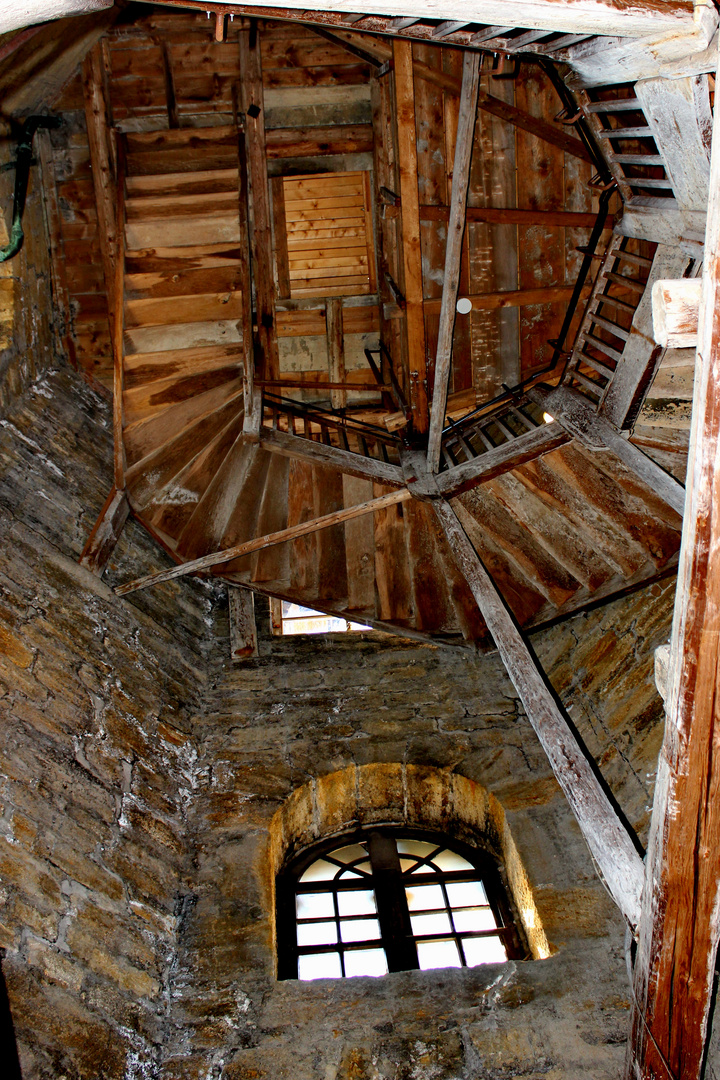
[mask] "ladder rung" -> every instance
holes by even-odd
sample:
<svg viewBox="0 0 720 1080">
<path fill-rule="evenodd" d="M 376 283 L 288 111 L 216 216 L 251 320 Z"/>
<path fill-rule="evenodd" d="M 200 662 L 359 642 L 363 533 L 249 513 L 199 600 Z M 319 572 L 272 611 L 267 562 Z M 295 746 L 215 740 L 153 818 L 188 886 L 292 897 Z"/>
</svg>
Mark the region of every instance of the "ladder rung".
<svg viewBox="0 0 720 1080">
<path fill-rule="evenodd" d="M 656 166 L 664 166 L 665 162 L 663 157 L 658 154 L 632 154 L 618 153 L 620 154 L 608 153 L 608 160 L 617 163 L 622 164 Z"/>
<path fill-rule="evenodd" d="M 513 407 L 511 411 L 516 418 L 529 430 L 534 430 L 538 425 L 529 417 L 524 414 L 520 408 Z"/>
<path fill-rule="evenodd" d="M 597 137 L 603 139 L 653 137 L 652 129 L 648 126 L 637 126 L 635 127 L 606 129 L 596 132 Z"/>
<path fill-rule="evenodd" d="M 589 317 L 592 324 L 600 326 L 619 338 L 626 341 L 630 335 L 629 331 L 593 312 Z"/>
<path fill-rule="evenodd" d="M 567 48 L 582 41 L 586 40 L 592 35 L 584 34 L 563 34 L 560 38 L 548 43 L 543 43 L 542 51 L 548 53 Z"/>
<path fill-rule="evenodd" d="M 512 31 L 515 27 L 509 26 L 492 25 L 494 26 L 489 26 L 473 35 L 469 40 L 469 44 L 473 45 L 500 37 L 503 37 Z"/>
<path fill-rule="evenodd" d="M 624 176 L 621 181 L 631 188 L 649 188 L 662 189 L 671 191 L 673 190 L 671 181 L 667 178 L 663 179 L 641 178 Z"/>
<path fill-rule="evenodd" d="M 596 299 L 597 305 L 606 304 L 618 310 L 634 315 L 636 308 L 632 305 L 626 302 L 604 294 L 597 294 Z"/>
<path fill-rule="evenodd" d="M 644 294 L 646 286 L 645 283 L 637 281 L 636 279 L 628 278 L 620 274 L 609 271 L 605 271 L 602 276 L 607 280 L 626 287 L 639 294 Z"/>
<path fill-rule="evenodd" d="M 454 467 L 457 463 L 448 446 L 444 442 L 441 446 L 441 450 L 443 458 L 448 467 L 450 468 Z"/>
<path fill-rule="evenodd" d="M 513 441 L 516 437 L 512 431 L 498 418 L 494 418 L 494 422 L 495 424 L 503 434 L 508 441 Z"/>
<path fill-rule="evenodd" d="M 614 349 L 602 340 L 591 335 L 585 335 L 585 344 L 603 353 L 609 358 L 615 360 L 618 364 L 622 359 L 622 350 Z M 597 361 L 601 363 L 602 361 Z"/>
<path fill-rule="evenodd" d="M 598 398 L 602 397 L 605 388 L 598 383 L 585 376 L 577 370 L 573 370 L 570 377 L 583 385 L 592 392 L 598 395 Z"/>
<path fill-rule="evenodd" d="M 631 99 L 617 99 L 606 101 L 591 103 L 585 106 L 586 111 L 592 113 L 610 112 L 631 111 L 642 111 L 642 107 L 637 98 Z"/>
<path fill-rule="evenodd" d="M 478 427 L 474 429 L 473 434 L 476 434 L 484 445 L 487 450 L 491 450 L 495 448 L 495 444 L 485 435 L 483 428 L 478 426 Z"/>
<path fill-rule="evenodd" d="M 608 381 L 611 379 L 614 374 L 614 370 L 607 367 L 594 358 L 582 352 L 581 356 L 582 364 L 591 368 Z M 576 374 L 578 373 L 576 368 Z"/>
<path fill-rule="evenodd" d="M 652 265 L 653 260 L 627 251 L 623 249 L 621 249 L 615 252 L 615 256 L 622 261 L 628 262 L 638 266 L 650 268 Z"/>
</svg>

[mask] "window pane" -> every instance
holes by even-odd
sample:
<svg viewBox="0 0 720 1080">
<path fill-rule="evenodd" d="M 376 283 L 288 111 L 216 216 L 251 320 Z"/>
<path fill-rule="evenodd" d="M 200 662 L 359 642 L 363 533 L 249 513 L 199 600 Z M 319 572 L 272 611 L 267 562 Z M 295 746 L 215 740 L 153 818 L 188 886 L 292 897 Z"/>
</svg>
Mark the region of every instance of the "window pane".
<svg viewBox="0 0 720 1080">
<path fill-rule="evenodd" d="M 369 890 L 358 891 L 338 892 L 338 904 L 340 915 L 366 915 L 375 914 L 376 910 L 375 896 L 373 891 Z"/>
<path fill-rule="evenodd" d="M 354 862 L 355 860 L 367 857 L 367 851 L 361 844 L 353 844 L 338 849 L 331 852 L 330 856 L 340 862 L 347 863 Z"/>
<path fill-rule="evenodd" d="M 355 869 L 346 869 L 344 870 L 340 870 L 338 874 L 338 879 L 347 879 L 352 878 L 357 879 L 362 877 L 362 874 L 357 873 Z"/>
<path fill-rule="evenodd" d="M 378 919 L 360 919 L 349 921 L 341 921 L 340 926 L 341 938 L 343 942 L 355 942 L 375 939 L 380 937 L 380 931 Z"/>
<path fill-rule="evenodd" d="M 427 942 L 417 942 L 417 948 L 420 970 L 428 970 L 438 968 L 462 966 L 458 950 L 454 940 Z"/>
<path fill-rule="evenodd" d="M 462 938 L 463 948 L 468 966 L 474 966 L 487 963 L 504 963 L 507 959 L 505 949 L 499 937 L 493 936 L 485 938 Z"/>
<path fill-rule="evenodd" d="M 412 931 L 414 935 L 426 935 L 451 933 L 452 929 L 449 917 L 445 912 L 439 912 L 431 915 L 411 916 Z"/>
<path fill-rule="evenodd" d="M 401 871 L 404 873 L 411 871 L 412 868 L 417 866 L 417 860 L 413 858 L 401 858 L 400 863 Z M 427 867 L 424 866 L 421 868 L 427 870 Z"/>
<path fill-rule="evenodd" d="M 299 880 L 302 882 L 325 880 L 330 880 L 338 873 L 339 868 L 323 859 L 319 859 L 312 863 L 305 871 Z"/>
<path fill-rule="evenodd" d="M 298 923 L 297 930 L 297 942 L 299 946 L 307 946 L 323 944 L 333 944 L 337 942 L 337 927 L 334 921 L 319 923 Z"/>
<path fill-rule="evenodd" d="M 480 908 L 468 908 L 457 911 L 453 911 L 453 920 L 455 928 L 458 932 L 463 932 L 472 931 L 477 932 L 495 929 L 497 925 L 493 913 L 489 907 L 484 907 Z"/>
<path fill-rule="evenodd" d="M 309 893 L 307 894 L 299 894 L 296 898 L 296 909 L 298 918 L 322 918 L 333 917 L 335 913 L 334 909 L 332 893 Z"/>
<path fill-rule="evenodd" d="M 310 954 L 298 957 L 298 979 L 306 981 L 323 978 L 339 978 L 342 974 L 339 953 L 321 953 L 319 954 Z"/>
<path fill-rule="evenodd" d="M 345 969 L 347 977 L 368 976 L 380 976 L 388 973 L 386 956 L 383 949 L 370 949 L 366 950 L 353 950 L 345 953 Z"/>
<path fill-rule="evenodd" d="M 446 886 L 451 907 L 486 906 L 488 902 L 485 891 L 481 883 L 477 882 L 470 882 L 450 883 Z"/>
<path fill-rule="evenodd" d="M 433 857 L 432 861 L 435 866 L 442 870 L 447 872 L 465 870 L 473 870 L 474 868 L 470 862 L 454 852 L 446 850 Z"/>
<path fill-rule="evenodd" d="M 425 857 L 438 848 L 438 845 L 414 840 L 400 840 L 396 843 L 399 854 L 408 854 Z"/>
<path fill-rule="evenodd" d="M 406 895 L 410 911 L 440 909 L 445 909 L 445 903 L 441 887 L 438 885 L 423 885 L 412 888 L 406 888 Z"/>
</svg>

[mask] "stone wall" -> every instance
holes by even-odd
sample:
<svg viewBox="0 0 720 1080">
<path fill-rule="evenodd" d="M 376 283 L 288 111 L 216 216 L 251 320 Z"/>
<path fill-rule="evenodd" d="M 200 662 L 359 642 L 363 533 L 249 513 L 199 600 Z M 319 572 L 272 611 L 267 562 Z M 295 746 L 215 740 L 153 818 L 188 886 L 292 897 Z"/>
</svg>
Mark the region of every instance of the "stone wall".
<svg viewBox="0 0 720 1080">
<path fill-rule="evenodd" d="M 0 792 L 0 942 L 26 1080 L 57 1078 L 339 1080 L 485 1080 L 515 1077 L 616 1078 L 623 1058 L 628 1000 L 622 926 L 497 657 L 410 643 L 374 634 L 299 639 L 271 638 L 266 607 L 261 601 L 259 659 L 230 665 L 223 589 L 187 579 L 119 600 L 108 586 L 165 564 L 166 558 L 131 521 L 102 582 L 78 568 L 77 557 L 111 482 L 109 406 L 66 368 L 46 374 L 17 402 L 0 429 Z M 498 801 L 527 877 L 553 954 L 549 959 L 487 968 L 308 984 L 275 982 L 271 823 L 295 790 L 333 772 L 385 764 L 476 782 Z M 644 830 L 663 713 L 652 682 L 652 650 L 668 635 L 673 583 L 668 581 L 533 637 L 535 648 L 631 822 Z"/>
<path fill-rule="evenodd" d="M 185 841 L 186 818 L 199 770 L 190 728 L 207 676 L 207 656 L 214 647 L 213 621 L 218 592 L 199 583 L 184 583 L 121 602 L 106 584 L 78 567 L 77 558 L 112 480 L 109 407 L 67 370 L 47 374 L 16 406 L 0 428 L 0 789 L 0 943 L 25 1080 L 39 1077 L 150 1077 L 162 1049 L 164 1025 L 172 1000 L 177 926 L 182 917 L 188 868 Z M 106 578 L 111 582 L 168 562 L 142 530 L 129 523 Z"/>
</svg>

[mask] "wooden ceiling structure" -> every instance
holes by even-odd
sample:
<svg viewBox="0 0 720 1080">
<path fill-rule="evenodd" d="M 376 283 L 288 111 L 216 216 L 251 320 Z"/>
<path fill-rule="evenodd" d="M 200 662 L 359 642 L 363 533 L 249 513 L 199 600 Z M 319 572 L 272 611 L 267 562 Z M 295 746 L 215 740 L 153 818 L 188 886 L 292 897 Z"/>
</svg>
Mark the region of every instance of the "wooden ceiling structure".
<svg viewBox="0 0 720 1080">
<path fill-rule="evenodd" d="M 61 344 L 71 364 L 114 397 L 114 484 L 81 561 L 100 574 L 131 511 L 176 561 L 176 568 L 118 588 L 123 593 L 191 572 L 217 573 L 244 596 L 259 592 L 437 644 L 497 647 L 613 896 L 639 942 L 627 1077 L 700 1077 L 717 950 L 718 822 L 715 686 L 717 663 L 714 479 L 718 209 L 711 205 L 705 263 L 703 245 L 710 177 L 715 12 L 704 3 L 607 0 L 463 3 L 476 21 L 409 15 L 182 2 L 126 6 L 0 42 L 0 85 L 7 117 L 43 104 L 64 117 L 64 129 L 39 139 Z M 675 570 L 681 559 L 669 716 L 646 872 L 633 837 L 577 741 L 527 643 L 527 631 Z M 699 386 L 684 538 L 686 434 L 636 422 L 664 355 L 650 332 L 653 282 L 698 277 L 705 293 Z M 455 310 L 460 295 L 471 301 L 470 314 Z"/>
</svg>

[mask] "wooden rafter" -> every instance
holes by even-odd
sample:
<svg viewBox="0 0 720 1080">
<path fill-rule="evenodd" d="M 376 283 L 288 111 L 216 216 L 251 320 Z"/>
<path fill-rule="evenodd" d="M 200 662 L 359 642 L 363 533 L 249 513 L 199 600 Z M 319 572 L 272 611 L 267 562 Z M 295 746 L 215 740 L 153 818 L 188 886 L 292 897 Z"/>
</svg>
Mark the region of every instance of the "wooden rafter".
<svg viewBox="0 0 720 1080">
<path fill-rule="evenodd" d="M 647 859 L 646 882 L 634 976 L 634 1009 L 626 1072 L 628 1080 L 668 1077 L 696 1080 L 701 1075 L 713 996 L 719 931 L 717 906 L 720 889 L 720 715 L 718 711 L 720 656 L 720 521 L 717 508 L 720 401 L 720 122 L 716 113 L 714 124 L 709 205 L 693 409 L 693 427 L 687 478 L 687 500 L 671 644 L 664 741 L 660 753 Z"/>
<path fill-rule="evenodd" d="M 95 574 L 101 576 L 116 545 L 128 516 L 130 509 L 126 494 L 113 486 L 83 549 L 79 561 L 80 565 Z"/>
<path fill-rule="evenodd" d="M 118 595 L 123 595 L 161 583 L 227 563 L 247 554 L 319 531 L 408 500 L 412 497 L 407 489 L 401 489 L 354 506 L 333 512 L 322 517 L 301 523 L 282 530 L 190 561 L 169 569 L 127 583 L 114 589 Z"/>
<path fill-rule="evenodd" d="M 509 675 L 522 702 L 527 716 L 539 739 L 613 898 L 630 925 L 636 927 L 640 914 L 640 900 L 643 882 L 643 865 L 633 840 L 577 740 L 561 707 L 547 684 L 541 669 L 460 523 L 451 505 L 442 498 L 433 503 L 455 559 L 466 579 Z"/>
<path fill-rule="evenodd" d="M 429 470 L 436 472 L 439 466 L 442 436 L 451 370 L 453 334 L 460 277 L 463 240 L 465 232 L 467 201 L 479 86 L 480 58 L 478 54 L 466 53 L 464 60 L 461 100 L 456 139 L 450 211 L 447 232 L 445 262 L 432 403 L 427 456 Z"/>
</svg>

